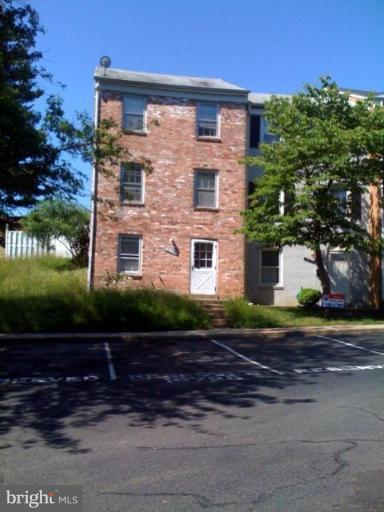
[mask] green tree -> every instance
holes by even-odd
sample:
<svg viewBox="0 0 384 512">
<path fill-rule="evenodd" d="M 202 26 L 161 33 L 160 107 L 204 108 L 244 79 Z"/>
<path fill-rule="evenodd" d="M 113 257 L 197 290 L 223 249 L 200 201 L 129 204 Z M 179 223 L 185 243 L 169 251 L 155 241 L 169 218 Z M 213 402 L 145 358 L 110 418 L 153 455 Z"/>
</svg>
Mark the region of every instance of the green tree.
<svg viewBox="0 0 384 512">
<path fill-rule="evenodd" d="M 65 118 L 62 99 L 56 96 L 48 96 L 45 113 L 36 108 L 36 100 L 43 101 L 45 91 L 40 87 L 44 81 L 53 78 L 39 64 L 43 54 L 35 49 L 35 40 L 38 33 L 42 31 L 37 12 L 28 4 L 24 5 L 13 0 L 0 0 L 0 211 L 0 215 L 7 214 L 16 208 L 33 206 L 40 200 L 56 196 L 72 199 L 83 187 L 83 176 L 77 171 L 73 164 L 75 156 L 93 164 L 102 172 L 123 159 L 127 159 L 129 153 L 119 144 L 120 132 L 112 121 L 103 120 L 96 130 L 89 116 L 84 113 L 78 114 L 74 123 Z"/>
<path fill-rule="evenodd" d="M 83 265 L 87 263 L 89 236 L 89 226 L 90 214 L 88 210 L 82 206 L 72 202 L 57 200 L 47 200 L 42 202 L 22 220 L 22 224 L 23 230 L 40 240 L 44 241 L 60 238 L 69 250 L 75 263 L 79 265 Z"/>
<path fill-rule="evenodd" d="M 277 139 L 274 143 L 261 145 L 261 156 L 247 158 L 247 164 L 261 168 L 264 172 L 255 182 L 255 189 L 250 198 L 250 205 L 244 212 L 244 231 L 249 239 L 263 244 L 304 246 L 313 251 L 319 279 L 324 293 L 330 292 L 330 281 L 324 258 L 324 246 L 339 247 L 344 250 L 359 249 L 373 253 L 379 249 L 379 243 L 357 219 L 359 215 L 359 198 L 368 186 L 383 178 L 384 110 L 372 97 L 352 105 L 347 94 L 340 91 L 336 83 L 327 77 L 320 79 L 320 86 L 305 85 L 303 92 L 289 98 L 273 97 L 265 107 L 269 130 Z M 281 196 L 285 198 L 283 204 L 279 204 Z"/>
</svg>

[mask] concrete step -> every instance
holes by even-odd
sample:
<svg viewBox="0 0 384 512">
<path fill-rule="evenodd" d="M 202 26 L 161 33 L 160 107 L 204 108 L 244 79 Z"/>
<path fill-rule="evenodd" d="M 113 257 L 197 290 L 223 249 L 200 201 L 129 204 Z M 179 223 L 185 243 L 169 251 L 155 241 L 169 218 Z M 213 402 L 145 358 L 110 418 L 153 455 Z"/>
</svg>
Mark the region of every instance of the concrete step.
<svg viewBox="0 0 384 512">
<path fill-rule="evenodd" d="M 218 304 L 205 304 L 199 303 L 206 309 L 212 311 L 216 311 L 225 310 L 224 305 Z"/>
<path fill-rule="evenodd" d="M 223 328 L 227 327 L 227 320 L 226 318 L 222 319 L 218 319 L 216 318 L 212 320 L 212 327 L 215 328 Z"/>
<path fill-rule="evenodd" d="M 196 301 L 203 305 L 213 305 L 224 306 L 225 301 L 221 300 L 204 300 L 200 299 Z"/>
<path fill-rule="evenodd" d="M 227 327 L 227 321 L 225 312 L 224 301 L 210 298 L 208 299 L 199 299 L 197 300 L 210 317 L 212 321 L 212 326 L 217 328 L 218 327 Z"/>
</svg>

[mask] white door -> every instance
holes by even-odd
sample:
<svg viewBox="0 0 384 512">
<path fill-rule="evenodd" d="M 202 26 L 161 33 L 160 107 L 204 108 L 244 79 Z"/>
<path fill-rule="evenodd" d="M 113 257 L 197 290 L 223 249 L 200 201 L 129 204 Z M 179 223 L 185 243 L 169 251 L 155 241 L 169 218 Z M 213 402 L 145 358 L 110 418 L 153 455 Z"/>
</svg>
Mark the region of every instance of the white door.
<svg viewBox="0 0 384 512">
<path fill-rule="evenodd" d="M 216 293 L 216 276 L 217 242 L 207 240 L 193 239 L 191 246 L 191 294 L 197 294 L 208 295 Z"/>
</svg>

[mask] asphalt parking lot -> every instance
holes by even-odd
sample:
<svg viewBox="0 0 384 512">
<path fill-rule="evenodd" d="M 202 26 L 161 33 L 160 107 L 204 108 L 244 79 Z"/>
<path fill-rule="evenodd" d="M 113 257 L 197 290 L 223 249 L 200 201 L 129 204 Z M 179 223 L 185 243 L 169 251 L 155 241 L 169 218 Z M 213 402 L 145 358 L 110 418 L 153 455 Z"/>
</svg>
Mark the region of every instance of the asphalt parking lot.
<svg viewBox="0 0 384 512">
<path fill-rule="evenodd" d="M 384 450 L 383 422 L 384 332 L 366 332 L 308 336 L 293 334 L 280 339 L 200 336 L 193 338 L 68 340 L 64 341 L 12 341 L 0 345 L 0 389 L 3 407 L 0 448 L 5 462 L 0 476 L 3 482 L 28 483 L 82 484 L 85 492 L 85 510 L 136 511 L 225 509 L 231 511 L 375 511 L 384 510 L 384 494 L 382 490 Z"/>
<path fill-rule="evenodd" d="M 113 339 L 66 341 L 57 341 L 11 342 L 0 347 L 0 385 L 32 385 L 109 382 L 125 386 L 134 383 L 158 382 L 173 384 L 214 382 L 260 378 L 267 379 L 277 375 L 283 377 L 320 373 L 345 373 L 384 370 L 384 334 L 375 333 L 370 335 L 360 334 L 302 336 L 290 335 L 281 340 L 206 337 L 158 339 L 139 339 L 135 340 Z"/>
</svg>

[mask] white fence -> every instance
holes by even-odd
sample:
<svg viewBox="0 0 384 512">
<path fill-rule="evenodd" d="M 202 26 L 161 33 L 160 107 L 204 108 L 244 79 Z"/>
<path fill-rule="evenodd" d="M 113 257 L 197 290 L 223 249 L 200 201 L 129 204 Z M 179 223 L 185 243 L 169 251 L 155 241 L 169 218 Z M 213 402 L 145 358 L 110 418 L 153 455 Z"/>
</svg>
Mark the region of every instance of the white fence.
<svg viewBox="0 0 384 512">
<path fill-rule="evenodd" d="M 10 258 L 29 257 L 40 256 L 46 254 L 52 254 L 65 257 L 71 257 L 71 254 L 65 240 L 59 239 L 55 239 L 48 242 L 42 242 L 28 235 L 22 231 L 14 231 L 6 230 L 5 239 L 5 257 Z"/>
</svg>

